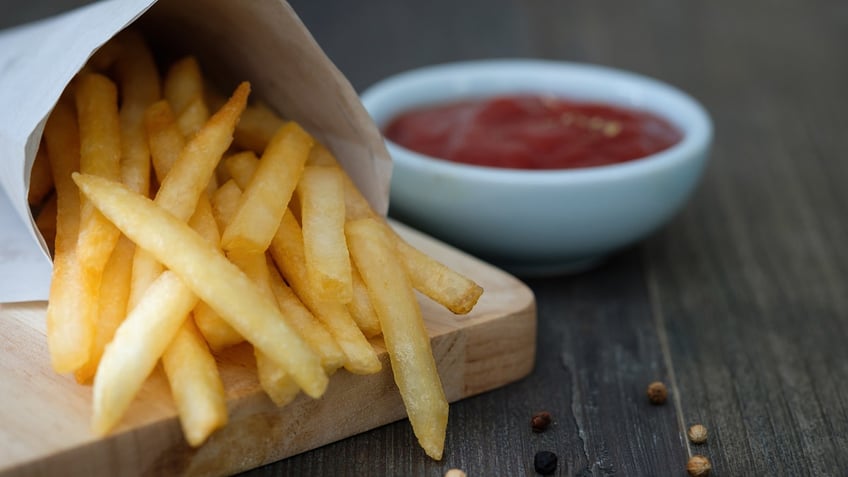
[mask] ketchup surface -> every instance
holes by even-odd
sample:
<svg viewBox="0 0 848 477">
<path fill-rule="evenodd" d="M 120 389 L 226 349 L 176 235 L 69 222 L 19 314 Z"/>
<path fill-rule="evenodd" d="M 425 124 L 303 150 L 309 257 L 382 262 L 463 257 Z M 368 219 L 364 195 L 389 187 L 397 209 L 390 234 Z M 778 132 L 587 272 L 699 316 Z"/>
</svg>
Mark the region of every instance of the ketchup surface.
<svg viewBox="0 0 848 477">
<path fill-rule="evenodd" d="M 516 95 L 450 103 L 408 111 L 393 119 L 383 133 L 390 140 L 408 149 L 434 157 L 467 164 L 514 169 L 560 169 L 592 167 L 624 162 L 644 157 L 670 147 L 681 140 L 682 133 L 666 120 L 651 113 L 601 103 L 579 102 L 560 98 L 532 95 Z"/>
</svg>

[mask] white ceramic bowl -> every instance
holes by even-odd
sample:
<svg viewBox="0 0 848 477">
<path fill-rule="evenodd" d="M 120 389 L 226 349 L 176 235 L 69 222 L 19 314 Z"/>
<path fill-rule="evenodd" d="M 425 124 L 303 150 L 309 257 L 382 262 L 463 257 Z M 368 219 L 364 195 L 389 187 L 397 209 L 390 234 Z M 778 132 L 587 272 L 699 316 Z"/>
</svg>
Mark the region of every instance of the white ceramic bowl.
<svg viewBox="0 0 848 477">
<path fill-rule="evenodd" d="M 612 104 L 654 112 L 677 126 L 684 133 L 681 141 L 670 148 L 648 157 L 619 164 L 581 169 L 549 170 L 522 170 L 465 165 L 422 155 L 387 141 L 387 146 L 394 161 L 390 200 L 390 214 L 401 221 L 518 275 L 542 275 L 585 269 L 615 251 L 641 240 L 670 219 L 685 203 L 697 183 L 707 159 L 713 126 L 704 108 L 690 96 L 662 82 L 628 72 L 584 64 L 520 59 L 516 60 L 486 60 L 440 65 L 405 72 L 378 82 L 361 94 L 363 104 L 381 129 L 397 115 L 409 109 L 430 104 L 507 93 L 540 93 Z"/>
</svg>

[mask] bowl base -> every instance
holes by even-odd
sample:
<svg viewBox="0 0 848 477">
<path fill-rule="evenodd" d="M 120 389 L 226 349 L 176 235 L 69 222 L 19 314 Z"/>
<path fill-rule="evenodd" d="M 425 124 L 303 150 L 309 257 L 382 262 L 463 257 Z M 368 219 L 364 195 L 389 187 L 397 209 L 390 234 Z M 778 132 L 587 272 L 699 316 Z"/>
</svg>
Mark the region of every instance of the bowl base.
<svg viewBox="0 0 848 477">
<path fill-rule="evenodd" d="M 603 263 L 606 259 L 607 255 L 599 255 L 579 259 L 560 262 L 530 263 L 503 263 L 496 261 L 492 262 L 497 266 L 516 276 L 524 278 L 540 278 L 561 275 L 577 274 L 594 268 Z"/>
</svg>

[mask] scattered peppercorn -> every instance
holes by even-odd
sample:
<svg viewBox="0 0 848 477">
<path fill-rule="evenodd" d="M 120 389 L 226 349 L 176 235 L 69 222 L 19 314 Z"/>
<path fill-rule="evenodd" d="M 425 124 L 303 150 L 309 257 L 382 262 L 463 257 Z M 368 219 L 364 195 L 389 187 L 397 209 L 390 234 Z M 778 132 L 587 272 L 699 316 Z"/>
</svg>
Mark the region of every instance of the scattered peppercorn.
<svg viewBox="0 0 848 477">
<path fill-rule="evenodd" d="M 531 424 L 533 432 L 538 433 L 544 432 L 548 428 L 552 421 L 552 417 L 550 413 L 545 411 L 536 413 L 532 416 L 531 420 Z"/>
<path fill-rule="evenodd" d="M 467 477 L 465 472 L 459 469 L 454 468 L 447 471 L 444 477 Z"/>
<path fill-rule="evenodd" d="M 647 394 L 649 399 L 652 404 L 659 405 L 664 404 L 667 398 L 668 392 L 666 386 L 660 381 L 650 383 L 647 389 Z"/>
<path fill-rule="evenodd" d="M 711 466 L 710 461 L 705 456 L 699 455 L 695 455 L 688 460 L 687 467 L 687 472 L 694 477 L 706 477 L 710 474 Z"/>
<path fill-rule="evenodd" d="M 703 443 L 707 440 L 708 434 L 707 428 L 700 424 L 695 424 L 689 428 L 688 432 L 688 436 L 691 442 L 695 444 L 699 444 Z"/>
<path fill-rule="evenodd" d="M 534 460 L 534 466 L 537 473 L 544 475 L 549 475 L 554 473 L 557 467 L 557 463 L 558 459 L 555 453 L 548 451 L 541 451 L 536 453 Z"/>
</svg>

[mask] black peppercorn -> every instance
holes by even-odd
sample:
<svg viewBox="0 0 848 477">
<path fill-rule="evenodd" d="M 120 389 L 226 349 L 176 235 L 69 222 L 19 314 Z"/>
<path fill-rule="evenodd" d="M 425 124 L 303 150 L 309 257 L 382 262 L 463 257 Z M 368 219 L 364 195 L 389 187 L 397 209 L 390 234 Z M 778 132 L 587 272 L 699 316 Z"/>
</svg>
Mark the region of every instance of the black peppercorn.
<svg viewBox="0 0 848 477">
<path fill-rule="evenodd" d="M 558 459 L 555 453 L 548 451 L 538 451 L 534 458 L 534 466 L 537 473 L 544 475 L 548 475 L 553 474 L 557 467 L 557 463 Z"/>
</svg>

